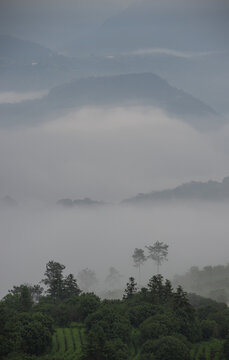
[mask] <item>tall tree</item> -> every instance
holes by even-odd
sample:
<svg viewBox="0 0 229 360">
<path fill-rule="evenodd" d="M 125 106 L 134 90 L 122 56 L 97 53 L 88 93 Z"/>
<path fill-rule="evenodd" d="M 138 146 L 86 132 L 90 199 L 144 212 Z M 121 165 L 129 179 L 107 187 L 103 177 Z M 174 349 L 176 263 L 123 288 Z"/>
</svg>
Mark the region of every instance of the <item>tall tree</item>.
<svg viewBox="0 0 229 360">
<path fill-rule="evenodd" d="M 69 274 L 64 280 L 63 283 L 63 297 L 67 298 L 71 297 L 75 295 L 79 295 L 81 291 L 78 286 L 77 281 L 74 277 L 73 274 Z"/>
<path fill-rule="evenodd" d="M 167 260 L 168 250 L 168 245 L 158 241 L 153 244 L 154 245 L 146 246 L 149 252 L 148 258 L 150 258 L 157 263 L 157 273 L 159 273 L 159 268 L 164 261 Z"/>
<path fill-rule="evenodd" d="M 141 264 L 142 266 L 147 259 L 144 253 L 144 251 L 143 249 L 135 248 L 134 253 L 132 256 L 134 262 L 134 266 L 138 268 L 139 272 L 139 286 L 141 283 Z"/>
<path fill-rule="evenodd" d="M 129 281 L 126 285 L 125 293 L 123 297 L 124 299 L 128 299 L 132 297 L 137 291 L 137 283 L 136 283 L 134 278 L 130 276 Z"/>
<path fill-rule="evenodd" d="M 46 265 L 45 277 L 42 281 L 44 284 L 48 286 L 47 293 L 49 295 L 55 300 L 61 298 L 63 294 L 63 271 L 65 268 L 65 266 L 57 262 L 51 261 L 49 261 Z"/>
</svg>

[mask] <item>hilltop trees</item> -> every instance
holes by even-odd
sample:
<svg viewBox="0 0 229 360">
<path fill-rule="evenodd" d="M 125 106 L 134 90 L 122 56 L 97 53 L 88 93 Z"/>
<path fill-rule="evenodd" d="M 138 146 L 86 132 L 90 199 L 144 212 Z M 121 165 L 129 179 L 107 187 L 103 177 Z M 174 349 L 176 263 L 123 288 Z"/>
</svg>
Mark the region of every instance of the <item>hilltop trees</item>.
<svg viewBox="0 0 229 360">
<path fill-rule="evenodd" d="M 51 261 L 50 261 L 46 264 L 45 279 L 42 280 L 44 284 L 48 286 L 47 293 L 49 295 L 54 299 L 56 299 L 61 298 L 63 290 L 63 271 L 65 268 L 65 266 L 57 262 Z"/>
<path fill-rule="evenodd" d="M 157 241 L 152 245 L 148 246 L 144 246 L 148 249 L 150 255 L 146 256 L 145 257 L 144 250 L 136 247 L 132 256 L 134 262 L 134 266 L 138 268 L 139 272 L 139 285 L 141 282 L 141 267 L 147 259 L 151 259 L 156 262 L 157 268 L 157 272 L 159 275 L 159 268 L 166 259 L 167 261 L 168 249 L 169 245 L 166 244 L 162 242 Z"/>
<path fill-rule="evenodd" d="M 150 258 L 154 261 L 156 262 L 157 268 L 157 273 L 159 273 L 159 268 L 164 261 L 167 260 L 168 250 L 168 245 L 158 241 L 153 244 L 154 245 L 146 246 L 149 252 L 148 258 Z"/>
<path fill-rule="evenodd" d="M 54 301 L 80 294 L 80 290 L 78 286 L 77 282 L 73 275 L 74 274 L 69 274 L 68 276 L 64 278 L 63 271 L 66 267 L 58 262 L 50 261 L 46 264 L 45 278 L 41 281 L 48 286 L 47 293 Z"/>
<path fill-rule="evenodd" d="M 143 249 L 135 248 L 134 253 L 132 256 L 134 262 L 134 266 L 138 268 L 139 272 L 139 286 L 141 282 L 141 270 L 140 272 L 141 264 L 142 266 L 147 259 L 144 253 L 144 251 Z"/>
<path fill-rule="evenodd" d="M 123 299 L 130 299 L 137 291 L 137 283 L 136 283 L 134 278 L 130 276 L 129 281 L 126 285 L 125 293 L 123 297 Z"/>
</svg>

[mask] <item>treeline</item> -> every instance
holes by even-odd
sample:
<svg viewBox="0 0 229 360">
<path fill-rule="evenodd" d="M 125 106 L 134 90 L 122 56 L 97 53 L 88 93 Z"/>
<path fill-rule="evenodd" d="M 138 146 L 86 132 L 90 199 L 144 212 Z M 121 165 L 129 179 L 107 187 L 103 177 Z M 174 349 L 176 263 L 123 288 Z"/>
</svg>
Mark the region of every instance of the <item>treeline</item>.
<svg viewBox="0 0 229 360">
<path fill-rule="evenodd" d="M 202 270 L 197 267 L 191 267 L 187 273 L 183 275 L 179 275 L 175 276 L 173 283 L 175 287 L 179 284 L 183 286 L 186 291 L 195 293 L 200 295 L 206 297 L 210 298 L 214 300 L 229 303 L 229 264 L 225 266 L 221 265 L 213 266 L 205 266 Z"/>
<path fill-rule="evenodd" d="M 87 293 L 82 291 L 73 275 L 63 276 L 64 265 L 51 260 L 46 266 L 43 282 L 46 286 L 45 293 L 40 285 L 23 285 L 15 287 L 0 301 L 0 360 L 63 360 L 63 356 L 58 357 L 51 352 L 53 334 L 56 328 L 60 327 L 67 328 L 76 325 L 84 328 L 85 339 L 81 352 L 77 358 L 81 360 L 126 360 L 130 359 L 147 360 L 190 360 L 190 354 L 194 344 L 214 338 L 222 340 L 221 360 L 227 360 L 229 356 L 229 310 L 225 304 L 202 298 L 195 295 L 188 296 L 180 286 L 173 290 L 170 280 L 166 280 L 159 274 L 151 277 L 146 287 L 139 290 L 133 277 L 129 278 L 122 300 L 102 300 L 93 293 Z"/>
</svg>

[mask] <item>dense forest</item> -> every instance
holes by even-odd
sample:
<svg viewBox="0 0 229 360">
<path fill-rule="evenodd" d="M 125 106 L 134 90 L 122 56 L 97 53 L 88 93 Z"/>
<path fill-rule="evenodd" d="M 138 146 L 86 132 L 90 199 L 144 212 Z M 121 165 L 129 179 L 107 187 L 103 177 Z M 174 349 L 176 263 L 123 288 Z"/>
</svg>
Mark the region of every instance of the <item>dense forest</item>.
<svg viewBox="0 0 229 360">
<path fill-rule="evenodd" d="M 73 274 L 63 275 L 65 266 L 55 261 L 49 261 L 46 266 L 44 278 L 40 283 L 45 285 L 45 292 L 40 284 L 36 285 L 23 284 L 15 287 L 0 301 L 0 359 L 5 360 L 66 360 L 76 359 L 83 360 L 188 360 L 227 360 L 229 356 L 229 309 L 225 303 L 221 303 L 193 294 L 187 294 L 179 285 L 173 290 L 170 280 L 165 280 L 160 273 L 149 278 L 148 286 L 138 289 L 134 278 L 130 277 L 121 300 L 113 300 L 101 299 L 93 293 L 82 292 L 79 287 L 76 279 Z"/>
<path fill-rule="evenodd" d="M 225 265 L 225 266 L 221 265 L 213 266 L 206 266 L 202 269 L 197 268 L 199 267 L 194 266 L 184 275 L 176 275 L 173 282 L 174 286 L 181 285 L 189 292 L 193 292 L 202 296 L 210 298 L 217 301 L 229 303 L 229 264 Z"/>
</svg>

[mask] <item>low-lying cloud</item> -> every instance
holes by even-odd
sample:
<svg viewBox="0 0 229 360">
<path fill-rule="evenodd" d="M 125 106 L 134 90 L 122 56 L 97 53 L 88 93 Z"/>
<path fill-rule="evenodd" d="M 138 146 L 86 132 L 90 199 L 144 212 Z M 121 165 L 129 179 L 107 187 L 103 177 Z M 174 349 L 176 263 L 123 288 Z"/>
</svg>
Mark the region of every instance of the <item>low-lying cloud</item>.
<svg viewBox="0 0 229 360">
<path fill-rule="evenodd" d="M 0 198 L 8 194 L 19 202 L 16 208 L 0 209 L 1 248 L 0 261 L 0 270 L 3 296 L 9 288 L 22 282 L 38 282 L 43 276 L 46 262 L 53 259 L 66 265 L 67 271 L 76 274 L 82 269 L 87 267 L 96 271 L 101 281 L 108 273 L 109 266 L 115 266 L 124 276 L 124 283 L 130 275 L 138 276 L 136 270 L 133 266 L 131 256 L 135 247 L 143 247 L 159 240 L 169 244 L 169 262 L 163 265 L 162 271 L 164 275 L 171 277 L 173 273 L 185 271 L 192 265 L 207 265 L 227 262 L 229 228 L 227 218 L 228 206 L 224 204 L 188 204 L 156 206 L 150 209 L 137 209 L 115 205 L 88 209 L 76 208 L 69 210 L 56 207 L 55 203 L 59 199 L 67 197 L 73 199 L 88 197 L 93 199 L 116 203 L 123 199 L 136 194 L 178 185 L 185 181 L 214 179 L 219 180 L 228 175 L 229 127 L 214 133 L 200 133 L 182 122 L 168 116 L 160 110 L 148 107 L 131 107 L 127 108 L 89 108 L 73 111 L 67 115 L 34 127 L 26 127 L 0 130 Z M 143 271 L 143 279 L 147 279 L 156 271 L 155 264 L 148 262 Z"/>
<path fill-rule="evenodd" d="M 0 104 L 14 104 L 22 102 L 27 100 L 31 100 L 40 99 L 44 97 L 44 96 L 48 94 L 48 90 L 42 90 L 44 91 L 25 92 L 0 92 Z"/>
<path fill-rule="evenodd" d="M 77 275 L 79 271 L 87 267 L 95 271 L 100 281 L 98 285 L 100 289 L 105 287 L 104 280 L 108 273 L 109 266 L 114 266 L 123 276 L 123 284 L 124 286 L 129 276 L 135 276 L 138 280 L 138 271 L 133 266 L 132 255 L 135 247 L 145 249 L 145 245 L 153 244 L 157 240 L 165 242 L 169 245 L 168 261 L 163 264 L 160 270 L 165 277 L 172 278 L 174 274 L 183 272 L 193 265 L 202 266 L 209 265 L 226 264 L 228 260 L 229 242 L 228 244 L 229 228 L 227 219 L 229 206 L 224 204 L 183 204 L 170 206 L 159 206 L 146 209 L 115 206 L 93 209 L 77 208 L 70 210 L 54 208 L 18 208 L 1 211 L 1 239 L 0 272 L 1 289 L 0 297 L 5 295 L 9 289 L 16 285 L 24 282 L 37 283 L 43 278 L 46 263 L 50 260 L 58 261 L 67 266 L 67 273 L 71 272 Z M 142 269 L 142 283 L 144 284 L 150 277 L 156 273 L 156 264 L 149 260 Z"/>
<path fill-rule="evenodd" d="M 60 198 L 67 197 L 75 198 L 90 197 L 98 200 L 111 201 L 118 201 L 141 192 L 146 192 L 176 185 L 191 180 L 207 180 L 211 178 L 220 180 L 227 175 L 228 163 L 228 129 L 224 127 L 223 132 L 203 134 L 196 131 L 180 121 L 169 117 L 159 110 L 151 108 L 130 107 L 128 108 L 87 108 L 72 112 L 67 115 L 37 126 L 18 129 L 0 130 L 0 155 L 1 177 L 0 197 L 8 194 L 21 200 L 31 197 L 53 202 Z"/>
<path fill-rule="evenodd" d="M 198 52 L 183 51 L 179 51 L 174 49 L 160 48 L 147 48 L 143 49 L 139 49 L 129 52 L 121 54 L 124 56 L 148 56 L 153 55 L 151 56 L 158 55 L 163 55 L 172 56 L 180 58 L 188 59 L 202 57 L 218 54 L 223 52 L 212 51 Z"/>
</svg>

